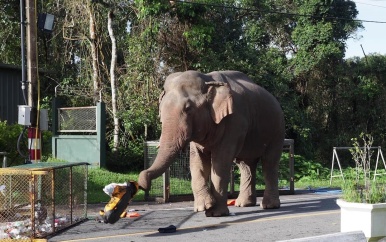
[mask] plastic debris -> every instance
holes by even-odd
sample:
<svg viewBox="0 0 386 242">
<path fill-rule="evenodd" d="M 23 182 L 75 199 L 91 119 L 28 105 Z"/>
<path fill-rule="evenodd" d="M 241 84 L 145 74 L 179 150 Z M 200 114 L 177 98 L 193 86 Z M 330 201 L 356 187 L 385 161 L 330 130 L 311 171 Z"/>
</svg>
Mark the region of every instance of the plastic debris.
<svg viewBox="0 0 386 242">
<path fill-rule="evenodd" d="M 161 233 L 172 233 L 176 232 L 176 226 L 172 225 L 169 226 L 164 228 L 160 228 L 157 230 Z"/>
<path fill-rule="evenodd" d="M 0 239 L 28 239 L 32 233 L 31 226 L 31 221 L 29 220 L 23 220 L 25 221 L 20 221 L 8 222 L 5 226 L 4 228 L 4 225 L 0 226 L 1 229 L 0 234 Z"/>
<path fill-rule="evenodd" d="M 140 214 L 136 212 L 129 212 L 131 213 L 127 213 L 126 217 L 132 218 L 135 217 L 140 217 Z"/>
<path fill-rule="evenodd" d="M 6 195 L 5 192 L 6 186 L 4 185 L 0 185 L 0 192 L 5 196 Z"/>
<path fill-rule="evenodd" d="M 233 198 L 232 200 L 228 200 L 227 205 L 230 206 L 234 206 L 235 205 L 235 201 Z"/>
<path fill-rule="evenodd" d="M 124 187 L 128 186 L 128 183 L 126 182 L 124 183 L 113 183 L 106 185 L 103 189 L 103 190 L 108 196 L 112 197 L 112 195 L 116 186 L 124 186 Z"/>
</svg>

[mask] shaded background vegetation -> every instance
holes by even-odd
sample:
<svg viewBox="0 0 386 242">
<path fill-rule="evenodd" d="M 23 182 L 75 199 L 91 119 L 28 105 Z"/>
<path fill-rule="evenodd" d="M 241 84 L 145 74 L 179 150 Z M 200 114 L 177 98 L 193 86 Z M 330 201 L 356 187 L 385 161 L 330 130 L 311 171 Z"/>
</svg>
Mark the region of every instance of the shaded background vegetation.
<svg viewBox="0 0 386 242">
<path fill-rule="evenodd" d="M 346 40 L 362 27 L 360 22 L 355 20 L 358 13 L 354 2 L 343 0 L 272 1 L 268 0 L 243 0 L 239 1 L 223 0 L 179 1 L 132 0 L 95 0 L 86 2 L 81 0 L 70 0 L 60 1 L 48 0 L 38 2 L 38 11 L 55 14 L 55 26 L 52 34 L 39 33 L 38 45 L 39 55 L 39 67 L 48 71 L 42 79 L 42 103 L 49 108 L 55 86 L 59 85 L 64 88 L 85 87 L 91 90 L 86 96 L 91 97 L 101 90 L 103 100 L 107 105 L 108 168 L 113 171 L 137 171 L 143 169 L 143 141 L 159 139 L 160 131 L 158 116 L 158 98 L 163 82 L 167 75 L 173 72 L 193 69 L 203 72 L 218 70 L 236 70 L 244 72 L 278 98 L 285 112 L 286 126 L 286 138 L 295 139 L 295 153 L 309 160 L 316 160 L 325 165 L 330 164 L 332 146 L 349 146 L 352 138 L 363 132 L 373 134 L 375 145 L 385 146 L 386 122 L 383 114 L 386 109 L 386 56 L 373 54 L 363 58 L 344 59 Z M 4 28 L 0 28 L 0 39 L 1 63 L 20 65 L 19 0 L 0 0 L 0 20 Z M 119 120 L 119 145 L 113 150 L 113 123 L 110 64 L 113 55 L 118 56 L 115 71 L 117 79 L 117 116 Z M 113 26 L 118 50 L 113 54 L 107 28 L 108 12 L 114 12 Z M 67 106 L 91 105 L 95 102 L 93 98 L 65 97 Z M 0 149 L 15 149 L 15 144 L 8 148 L 9 142 L 2 142 Z M 21 162 L 16 156 L 10 157 L 13 163 Z M 52 151 L 45 149 L 46 155 Z"/>
</svg>

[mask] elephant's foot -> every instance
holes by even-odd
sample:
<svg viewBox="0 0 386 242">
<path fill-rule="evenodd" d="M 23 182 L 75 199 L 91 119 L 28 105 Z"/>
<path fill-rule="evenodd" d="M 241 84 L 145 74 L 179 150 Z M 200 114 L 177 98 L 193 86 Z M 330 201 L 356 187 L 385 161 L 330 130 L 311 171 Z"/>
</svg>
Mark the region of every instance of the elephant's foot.
<svg viewBox="0 0 386 242">
<path fill-rule="evenodd" d="M 206 196 L 196 196 L 194 202 L 194 211 L 197 212 L 204 211 L 210 209 L 215 206 L 215 199 L 209 194 L 204 195 Z"/>
<path fill-rule="evenodd" d="M 280 199 L 278 198 L 263 197 L 262 201 L 260 203 L 260 207 L 264 209 L 273 209 L 280 208 Z"/>
<path fill-rule="evenodd" d="M 229 216 L 229 210 L 227 206 L 226 205 L 224 206 L 215 206 L 205 211 L 206 218 L 207 217 L 216 217 L 225 216 Z"/>
<path fill-rule="evenodd" d="M 235 204 L 236 207 L 241 207 L 256 206 L 256 197 L 254 196 L 248 196 L 246 197 L 240 196 L 236 199 Z"/>
</svg>

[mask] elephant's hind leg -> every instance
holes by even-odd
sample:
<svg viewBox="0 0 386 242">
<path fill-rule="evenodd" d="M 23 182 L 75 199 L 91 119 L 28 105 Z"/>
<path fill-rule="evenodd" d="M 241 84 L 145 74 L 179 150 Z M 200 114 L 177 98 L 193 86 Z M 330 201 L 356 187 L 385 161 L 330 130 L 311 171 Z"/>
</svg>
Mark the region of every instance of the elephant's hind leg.
<svg viewBox="0 0 386 242">
<path fill-rule="evenodd" d="M 256 205 L 256 187 L 255 189 L 256 181 L 256 163 L 258 162 L 247 162 L 252 164 L 246 164 L 246 162 L 242 161 L 236 160 L 236 163 L 240 171 L 240 192 L 238 198 L 236 199 L 235 206 L 241 207 L 254 206 Z"/>
<path fill-rule="evenodd" d="M 264 177 L 265 183 L 265 188 L 263 198 L 260 204 L 261 207 L 265 209 L 278 208 L 280 207 L 279 191 L 278 186 L 278 181 L 279 163 L 282 151 L 282 144 L 278 143 L 280 144 L 266 151 L 266 154 L 262 158 L 262 169 Z"/>
</svg>

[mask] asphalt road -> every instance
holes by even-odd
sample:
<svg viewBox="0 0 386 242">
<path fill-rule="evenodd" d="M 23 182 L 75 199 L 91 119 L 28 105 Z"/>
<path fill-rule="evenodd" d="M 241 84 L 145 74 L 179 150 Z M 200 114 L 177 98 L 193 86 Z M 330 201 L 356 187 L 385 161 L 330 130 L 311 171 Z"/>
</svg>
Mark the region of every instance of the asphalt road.
<svg viewBox="0 0 386 242">
<path fill-rule="evenodd" d="M 166 204 L 147 204 L 131 203 L 127 209 L 136 209 L 140 216 L 136 218 L 123 218 L 113 225 L 100 223 L 94 219 L 98 210 L 104 207 L 90 207 L 87 212 L 90 219 L 50 238 L 49 241 L 81 241 L 100 242 L 131 241 L 140 242 L 145 241 L 169 242 L 196 241 L 201 242 L 224 241 L 228 242 L 233 241 L 241 242 L 248 241 L 260 241 L 267 242 L 330 234 L 340 232 L 340 210 L 336 203 L 339 194 L 331 192 L 297 192 L 296 195 L 289 195 L 281 196 L 281 209 L 263 210 L 259 206 L 242 208 L 230 206 L 231 216 L 215 218 L 211 217 L 207 218 L 203 212 L 193 213 L 193 202 L 186 202 Z M 173 233 L 159 233 L 157 229 L 173 225 L 177 227 L 177 231 Z"/>
</svg>

